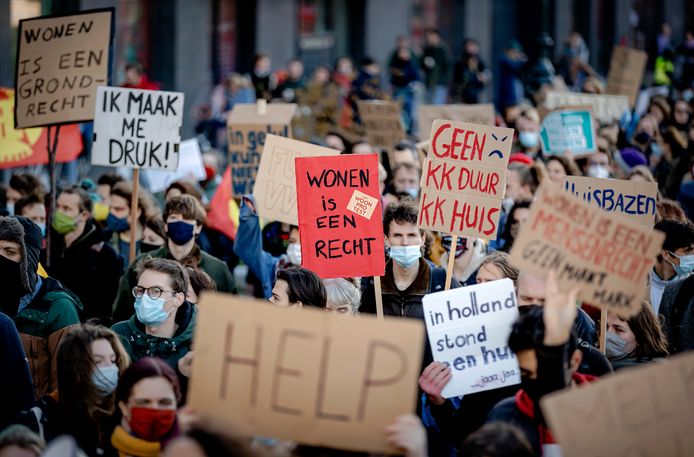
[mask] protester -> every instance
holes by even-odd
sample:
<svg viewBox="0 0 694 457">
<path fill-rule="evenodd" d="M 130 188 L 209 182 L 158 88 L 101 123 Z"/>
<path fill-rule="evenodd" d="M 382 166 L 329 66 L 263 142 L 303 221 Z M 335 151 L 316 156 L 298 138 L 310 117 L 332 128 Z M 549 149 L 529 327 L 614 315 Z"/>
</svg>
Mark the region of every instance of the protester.
<svg viewBox="0 0 694 457">
<path fill-rule="evenodd" d="M 361 304 L 361 284 L 359 278 L 334 278 L 332 279 L 324 279 L 323 283 L 326 290 L 326 310 L 339 314 L 344 314 L 355 315 L 359 314 L 359 308 Z"/>
<path fill-rule="evenodd" d="M 441 105 L 446 103 L 449 83 L 451 76 L 452 59 L 449 48 L 442 38 L 439 31 L 435 29 L 428 29 L 425 33 L 425 42 L 420 59 L 427 91 L 427 103 L 435 105 Z M 421 130 L 427 126 L 420 126 Z"/>
<path fill-rule="evenodd" d="M 519 272 L 517 268 L 510 263 L 509 254 L 501 251 L 494 251 L 485 257 L 480 264 L 476 277 L 477 284 L 483 283 L 506 278 L 513 280 L 515 286 Z"/>
<path fill-rule="evenodd" d="M 655 225 L 654 229 L 665 234 L 665 239 L 661 250 L 656 259 L 655 264 L 649 275 L 650 302 L 655 313 L 659 313 L 660 305 L 663 292 L 666 286 L 689 276 L 694 270 L 694 226 L 689 222 L 680 222 L 672 220 L 662 220 Z"/>
<path fill-rule="evenodd" d="M 186 295 L 187 301 L 193 305 L 198 305 L 200 294 L 204 291 L 212 291 L 216 290 L 216 284 L 209 275 L 202 270 L 198 268 L 188 266 L 186 269 L 189 279 L 189 286 Z"/>
<path fill-rule="evenodd" d="M 304 79 L 304 66 L 302 61 L 296 58 L 289 61 L 286 68 L 286 78 L 280 83 L 278 85 L 273 92 L 273 98 L 277 98 L 286 103 L 297 103 L 297 91 L 306 89 L 306 85 Z"/>
<path fill-rule="evenodd" d="M 528 107 L 521 111 L 520 115 L 515 122 L 515 128 L 518 132 L 516 150 L 534 159 L 539 156 L 541 152 L 540 147 L 540 133 L 541 127 L 539 114 L 536 109 Z"/>
<path fill-rule="evenodd" d="M 0 457 L 39 457 L 42 453 L 45 447 L 45 441 L 27 427 L 20 425 L 14 425 L 5 429 L 0 434 Z"/>
<path fill-rule="evenodd" d="M 582 176 L 580 170 L 572 158 L 560 155 L 553 155 L 548 157 L 546 162 L 547 176 L 551 182 L 561 185 L 566 176 Z"/>
<path fill-rule="evenodd" d="M 468 237 L 458 236 L 454 253 L 455 257 L 453 264 L 453 271 L 452 275 L 462 286 L 476 284 L 476 274 L 487 253 L 487 246 L 484 240 L 472 237 Z M 446 251 L 441 255 L 440 262 L 440 267 L 447 268 L 449 256 L 451 251 L 452 235 L 441 235 L 442 248 Z"/>
<path fill-rule="evenodd" d="M 418 198 L 421 187 L 420 186 L 420 175 L 421 173 L 418 166 L 407 162 L 401 162 L 395 166 L 392 172 L 393 179 L 392 184 L 394 195 L 395 197 L 400 199 L 404 197 L 414 199 Z"/>
<path fill-rule="evenodd" d="M 532 202 L 525 200 L 516 201 L 510 211 L 507 218 L 502 236 L 504 243 L 501 247 L 502 251 L 510 253 L 514 242 L 519 233 L 521 228 L 529 216 L 531 203 Z"/>
<path fill-rule="evenodd" d="M 158 456 L 167 443 L 180 435 L 176 408 L 181 397 L 178 378 L 170 366 L 158 358 L 146 357 L 132 364 L 121 374 L 116 392 L 116 399 L 121 423 L 116 427 L 111 438 L 111 443 L 121 456 L 143 457 Z"/>
<path fill-rule="evenodd" d="M 532 457 L 533 453 L 530 444 L 520 430 L 512 425 L 504 422 L 492 422 L 481 427 L 467 438 L 464 442 L 459 453 L 460 457 Z"/>
<path fill-rule="evenodd" d="M 166 204 L 163 216 L 165 221 L 168 238 L 165 246 L 138 257 L 121 278 L 118 293 L 115 300 L 113 317 L 115 321 L 127 320 L 132 316 L 133 304 L 131 293 L 132 289 L 136 284 L 136 272 L 137 264 L 143 259 L 148 257 L 175 260 L 186 266 L 195 266 L 206 272 L 214 281 L 218 292 L 237 293 L 237 288 L 234 279 L 225 263 L 201 250 L 196 244 L 196 237 L 200 232 L 206 216 L 205 211 L 197 200 L 189 195 L 183 195 L 179 197 L 172 197 Z M 186 293 L 187 288 L 181 291 Z"/>
<path fill-rule="evenodd" d="M 251 449 L 246 440 L 240 437 L 231 436 L 228 431 L 221 432 L 221 427 L 215 427 L 214 432 L 207 427 L 195 426 L 184 434 L 173 440 L 167 445 L 161 457 L 214 457 L 218 456 L 233 457 L 260 457 L 260 455 Z"/>
<path fill-rule="evenodd" d="M 480 102 L 480 94 L 483 90 L 490 77 L 490 73 L 485 64 L 479 55 L 479 44 L 475 39 L 467 38 L 463 44 L 463 54 L 461 58 L 453 67 L 453 74 L 451 86 L 451 101 L 456 103 L 475 104 Z"/>
<path fill-rule="evenodd" d="M 35 195 L 39 197 L 39 199 L 43 199 L 44 191 L 40 182 L 34 175 L 27 173 L 15 173 L 10 177 L 9 186 L 6 193 L 6 207 L 10 215 L 15 215 L 15 203 L 21 199 L 30 195 Z"/>
<path fill-rule="evenodd" d="M 521 72 L 527 61 L 527 59 L 519 42 L 515 40 L 511 40 L 506 46 L 504 52 L 499 61 L 499 84 L 497 100 L 497 108 L 503 113 L 505 118 L 507 109 L 514 107 L 524 100 L 524 88 L 521 79 Z M 507 122 L 510 127 L 515 126 Z"/>
<path fill-rule="evenodd" d="M 79 324 L 78 312 L 82 307 L 79 299 L 51 277 L 42 277 L 37 274 L 42 238 L 40 227 L 23 217 L 12 218 L 0 217 L 0 275 L 5 285 L 4 292 L 0 298 L 0 311 L 13 318 L 27 355 L 37 397 L 51 392 L 57 388 L 58 380 L 57 350 L 66 333 Z"/>
<path fill-rule="evenodd" d="M 115 426 L 112 417 L 115 411 L 115 392 L 119 377 L 129 365 L 129 359 L 115 334 L 104 327 L 87 324 L 70 331 L 63 340 L 58 350 L 58 381 L 57 390 L 40 398 L 38 405 L 20 416 L 19 422 L 33 430 L 49 443 L 59 436 L 68 434 L 75 438 L 80 448 L 90 455 L 114 455 L 110 442 L 110 436 Z"/>
<path fill-rule="evenodd" d="M 0 411 L 0 431 L 12 423 L 13 419 L 22 411 L 31 408 L 35 401 L 34 388 L 25 352 L 13 320 L 6 315 L 0 312 L 0 365 L 9 375 L 0 377 L 0 403 L 2 407 Z M 1 450 L 0 455 L 3 455 Z"/>
<path fill-rule="evenodd" d="M 401 102 L 402 106 L 402 116 L 405 130 L 409 135 L 416 131 L 416 101 L 415 94 L 417 83 L 421 80 L 419 67 L 411 49 L 409 48 L 407 39 L 403 37 L 399 37 L 397 46 L 390 58 L 389 65 L 390 83 L 392 87 L 393 95 L 393 99 Z"/>
<path fill-rule="evenodd" d="M 110 318 L 112 311 L 111 304 L 115 298 L 118 286 L 118 279 L 122 273 L 122 267 L 120 259 L 105 237 L 99 225 L 92 220 L 92 202 L 87 193 L 81 187 L 73 186 L 62 191 L 57 199 L 56 212 L 51 225 L 52 241 L 50 248 L 51 263 L 47 271 L 78 296 L 83 306 L 81 317 L 85 320 L 95 317 L 102 318 Z"/>
<path fill-rule="evenodd" d="M 644 303 L 638 314 L 628 318 L 622 317 L 611 311 L 607 313 L 607 320 L 606 355 L 615 370 L 651 362 L 655 360 L 663 361 L 668 355 L 668 346 L 662 329 L 654 312 L 648 303 Z"/>
<path fill-rule="evenodd" d="M 35 194 L 31 194 L 21 198 L 15 204 L 14 213 L 18 216 L 24 216 L 39 226 L 44 237 L 46 234 L 46 208 L 42 198 Z"/>
<path fill-rule="evenodd" d="M 106 229 L 111 235 L 110 244 L 120 257 L 124 268 L 130 264 L 129 254 L 131 239 L 131 231 L 135 230 L 136 256 L 140 253 L 139 249 L 145 222 L 156 213 L 155 209 L 148 195 L 141 190 L 138 195 L 136 216 L 137 222 L 136 227 L 131 227 L 131 207 L 133 187 L 131 183 L 124 181 L 115 184 L 111 190 L 109 212 L 106 222 Z"/>
<path fill-rule="evenodd" d="M 272 295 L 269 300 L 274 305 L 285 308 L 292 307 L 299 309 L 305 306 L 319 308 L 326 308 L 327 298 L 326 289 L 321 280 L 314 272 L 304 268 L 287 268 L 277 270 L 276 279 L 272 291 Z"/>
<path fill-rule="evenodd" d="M 166 225 L 160 215 L 155 215 L 145 221 L 145 226 L 143 232 L 142 240 L 140 244 L 140 251 L 142 254 L 154 251 L 163 247 L 167 244 Z"/>
<path fill-rule="evenodd" d="M 410 142 L 403 141 L 394 146 L 392 153 L 392 161 L 391 168 L 394 170 L 400 163 L 407 163 L 420 168 L 419 164 L 420 162 L 418 153 L 415 145 Z"/>
</svg>

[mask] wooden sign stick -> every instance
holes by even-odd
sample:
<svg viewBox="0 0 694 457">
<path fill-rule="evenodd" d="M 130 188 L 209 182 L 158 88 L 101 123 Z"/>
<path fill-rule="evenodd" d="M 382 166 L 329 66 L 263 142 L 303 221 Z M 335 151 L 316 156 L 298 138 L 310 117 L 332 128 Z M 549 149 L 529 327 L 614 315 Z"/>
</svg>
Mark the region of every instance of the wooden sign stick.
<svg viewBox="0 0 694 457">
<path fill-rule="evenodd" d="M 607 318 L 607 310 L 602 307 L 600 318 L 600 331 L 599 342 L 600 350 L 604 355 L 606 352 L 606 348 Z"/>
<path fill-rule="evenodd" d="M 445 290 L 449 290 L 451 285 L 453 273 L 455 257 L 455 253 L 456 249 L 458 236 L 456 235 L 452 235 L 451 244 L 447 265 L 446 273 Z"/>
<path fill-rule="evenodd" d="M 382 299 L 381 283 L 380 276 L 374 276 L 374 281 L 375 297 L 376 303 L 377 319 L 384 320 L 384 315 Z"/>
<path fill-rule="evenodd" d="M 131 198 L 130 227 L 129 256 L 129 263 L 134 262 L 136 255 L 136 240 L 138 228 L 138 219 L 137 214 L 138 210 L 139 188 L 139 169 L 135 168 L 133 171 L 133 186 Z"/>
</svg>

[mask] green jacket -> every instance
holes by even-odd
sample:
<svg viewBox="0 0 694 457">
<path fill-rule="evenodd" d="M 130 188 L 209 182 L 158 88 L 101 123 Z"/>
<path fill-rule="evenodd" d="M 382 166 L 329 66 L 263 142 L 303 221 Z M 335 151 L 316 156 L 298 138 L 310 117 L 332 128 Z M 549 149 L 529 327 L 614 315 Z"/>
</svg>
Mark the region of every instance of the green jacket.
<svg viewBox="0 0 694 457">
<path fill-rule="evenodd" d="M 154 251 L 140 255 L 135 260 L 120 279 L 118 291 L 113 306 L 113 319 L 117 322 L 126 320 L 133 316 L 134 310 L 134 298 L 131 291 L 137 284 L 137 276 L 136 267 L 142 259 L 147 257 L 156 258 L 163 258 L 175 260 L 166 246 L 165 246 Z M 238 291 L 233 277 L 228 267 L 225 263 L 201 250 L 198 263 L 198 267 L 207 273 L 215 283 L 217 291 L 236 294 Z"/>
<path fill-rule="evenodd" d="M 144 325 L 134 315 L 128 320 L 116 324 L 111 328 L 119 337 L 133 363 L 144 357 L 158 357 L 165 361 L 177 372 L 177 362 L 191 350 L 197 311 L 195 307 L 187 301 L 177 310 L 176 322 L 179 326 L 176 332 L 172 338 L 162 338 L 146 334 Z"/>
<path fill-rule="evenodd" d="M 82 310 L 82 305 L 78 298 L 68 290 L 64 288 L 60 282 L 52 278 L 42 278 L 42 283 L 36 295 L 27 306 L 20 311 L 14 318 L 28 360 L 37 398 L 50 393 L 57 388 L 57 351 L 62 338 L 72 329 L 80 325 L 78 310 Z"/>
</svg>

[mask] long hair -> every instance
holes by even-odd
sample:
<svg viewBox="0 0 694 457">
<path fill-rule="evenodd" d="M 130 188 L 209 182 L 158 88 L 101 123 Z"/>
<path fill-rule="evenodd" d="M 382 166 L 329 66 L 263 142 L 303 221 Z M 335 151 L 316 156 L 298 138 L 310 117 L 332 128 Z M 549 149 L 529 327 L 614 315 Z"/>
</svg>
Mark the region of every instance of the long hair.
<svg viewBox="0 0 694 457">
<path fill-rule="evenodd" d="M 121 374 L 128 366 L 131 360 L 114 332 L 103 326 L 85 324 L 69 332 L 62 340 L 57 355 L 58 370 L 57 370 L 59 402 L 65 411 L 72 417 L 87 417 L 93 421 L 99 416 L 111 416 L 115 409 L 115 393 L 104 398 L 92 381 L 93 374 L 96 369 L 96 364 L 93 358 L 91 346 L 94 341 L 101 339 L 108 341 L 114 351 L 118 368 Z"/>
<path fill-rule="evenodd" d="M 658 320 L 651 306 L 648 302 L 644 302 L 639 313 L 627 319 L 617 316 L 621 319 L 626 321 L 634 334 L 637 342 L 637 346 L 635 352 L 636 358 L 649 358 L 666 357 L 668 354 L 668 346 L 666 337 Z"/>
</svg>

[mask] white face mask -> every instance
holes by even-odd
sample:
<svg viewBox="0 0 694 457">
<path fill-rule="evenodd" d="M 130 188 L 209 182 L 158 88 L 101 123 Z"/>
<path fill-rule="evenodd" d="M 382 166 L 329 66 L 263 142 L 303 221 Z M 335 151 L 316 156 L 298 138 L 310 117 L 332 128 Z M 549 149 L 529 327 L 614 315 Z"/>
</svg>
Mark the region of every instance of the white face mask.
<svg viewBox="0 0 694 457">
<path fill-rule="evenodd" d="M 297 266 L 301 266 L 301 247 L 299 243 L 289 243 L 286 251 L 287 259 L 290 263 Z"/>
<path fill-rule="evenodd" d="M 609 171 L 605 166 L 601 165 L 592 165 L 588 167 L 587 173 L 589 177 L 595 178 L 599 178 L 604 179 L 609 178 Z"/>
</svg>

